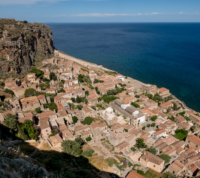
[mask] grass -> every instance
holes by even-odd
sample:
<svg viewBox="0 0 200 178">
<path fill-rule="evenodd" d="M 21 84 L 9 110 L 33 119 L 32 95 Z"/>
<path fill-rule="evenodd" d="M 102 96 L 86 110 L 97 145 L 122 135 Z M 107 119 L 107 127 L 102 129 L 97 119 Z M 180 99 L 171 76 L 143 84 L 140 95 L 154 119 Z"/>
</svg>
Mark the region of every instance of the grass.
<svg viewBox="0 0 200 178">
<path fill-rule="evenodd" d="M 186 136 L 180 132 L 176 134 L 175 133 L 174 137 L 180 140 L 183 140 Z"/>
<path fill-rule="evenodd" d="M 146 178 L 162 178 L 163 176 L 163 174 L 156 172 L 150 169 L 145 173 L 140 173 L 140 171 L 137 172 L 139 173 L 145 177 Z"/>
<path fill-rule="evenodd" d="M 103 168 L 108 166 L 107 162 L 106 162 L 102 156 L 94 156 L 90 158 L 89 161 L 94 167 L 100 170 L 103 170 Z"/>
</svg>

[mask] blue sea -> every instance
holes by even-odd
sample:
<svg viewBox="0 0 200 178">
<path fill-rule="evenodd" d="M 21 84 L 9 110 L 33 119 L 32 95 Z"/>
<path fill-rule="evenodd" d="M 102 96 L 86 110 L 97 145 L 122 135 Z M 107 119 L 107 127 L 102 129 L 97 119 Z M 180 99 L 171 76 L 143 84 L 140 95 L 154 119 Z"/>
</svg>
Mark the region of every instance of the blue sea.
<svg viewBox="0 0 200 178">
<path fill-rule="evenodd" d="M 116 71 L 126 76 L 128 76 L 146 83 L 155 84 L 159 87 L 165 87 L 169 89 L 171 93 L 184 102 L 193 109 L 200 112 L 200 23 L 123 23 L 117 24 L 113 23 L 97 24 L 83 24 L 47 24 L 52 28 L 55 45 L 56 48 L 70 55 L 90 62 L 95 63 Z"/>
</svg>

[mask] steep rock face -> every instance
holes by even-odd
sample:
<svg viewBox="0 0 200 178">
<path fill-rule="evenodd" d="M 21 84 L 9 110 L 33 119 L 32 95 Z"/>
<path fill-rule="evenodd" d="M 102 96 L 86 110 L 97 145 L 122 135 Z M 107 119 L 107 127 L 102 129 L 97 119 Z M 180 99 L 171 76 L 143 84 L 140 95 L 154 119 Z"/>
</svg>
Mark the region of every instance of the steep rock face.
<svg viewBox="0 0 200 178">
<path fill-rule="evenodd" d="M 45 57 L 47 57 L 53 54 L 54 48 L 52 33 L 51 29 L 47 25 L 36 23 L 31 23 L 16 21 L 13 19 L 0 19 L 0 73 L 3 73 L 12 71 L 17 73 L 24 72 L 31 68 L 31 67 L 35 61 Z"/>
</svg>

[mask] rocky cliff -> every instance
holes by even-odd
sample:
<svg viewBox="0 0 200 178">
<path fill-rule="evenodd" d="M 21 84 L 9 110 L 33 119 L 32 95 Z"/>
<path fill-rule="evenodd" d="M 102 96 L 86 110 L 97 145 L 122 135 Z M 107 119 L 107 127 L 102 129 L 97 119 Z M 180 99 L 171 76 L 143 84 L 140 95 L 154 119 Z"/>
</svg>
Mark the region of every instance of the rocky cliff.
<svg viewBox="0 0 200 178">
<path fill-rule="evenodd" d="M 10 72 L 11 71 L 17 73 L 24 72 L 31 68 L 35 61 L 52 55 L 54 50 L 54 46 L 51 28 L 46 25 L 37 23 L 29 23 L 26 21 L 16 21 L 13 19 L 0 19 L 0 73 Z"/>
</svg>

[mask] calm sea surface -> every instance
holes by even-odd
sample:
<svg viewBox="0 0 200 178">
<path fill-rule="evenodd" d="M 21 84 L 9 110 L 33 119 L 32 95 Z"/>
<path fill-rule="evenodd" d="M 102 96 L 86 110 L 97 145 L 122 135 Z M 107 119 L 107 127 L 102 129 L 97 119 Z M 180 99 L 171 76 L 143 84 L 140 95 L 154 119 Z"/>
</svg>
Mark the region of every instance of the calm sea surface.
<svg viewBox="0 0 200 178">
<path fill-rule="evenodd" d="M 125 24 L 121 23 L 122 24 L 47 24 L 52 28 L 55 45 L 56 48 L 78 58 L 94 63 L 105 66 L 105 67 L 116 71 L 126 76 L 128 76 L 146 83 L 155 84 L 159 87 L 163 86 L 167 88 L 176 96 L 194 110 L 200 111 L 200 23 L 130 23 Z"/>
</svg>

